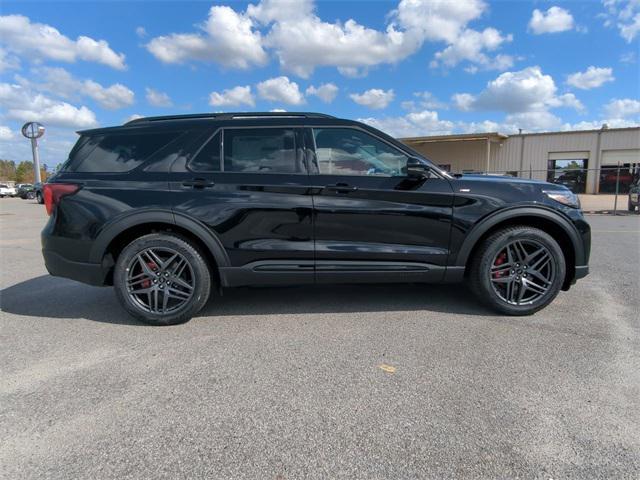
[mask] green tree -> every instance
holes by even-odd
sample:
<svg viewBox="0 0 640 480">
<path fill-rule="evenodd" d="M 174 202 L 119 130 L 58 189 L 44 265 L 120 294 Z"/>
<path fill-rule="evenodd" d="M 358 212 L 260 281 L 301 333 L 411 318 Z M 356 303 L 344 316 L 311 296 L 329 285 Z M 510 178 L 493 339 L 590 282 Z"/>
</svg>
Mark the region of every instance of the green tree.
<svg viewBox="0 0 640 480">
<path fill-rule="evenodd" d="M 7 181 L 15 181 L 16 171 L 16 166 L 14 161 L 10 160 L 0 160 L 0 179 Z"/>
</svg>

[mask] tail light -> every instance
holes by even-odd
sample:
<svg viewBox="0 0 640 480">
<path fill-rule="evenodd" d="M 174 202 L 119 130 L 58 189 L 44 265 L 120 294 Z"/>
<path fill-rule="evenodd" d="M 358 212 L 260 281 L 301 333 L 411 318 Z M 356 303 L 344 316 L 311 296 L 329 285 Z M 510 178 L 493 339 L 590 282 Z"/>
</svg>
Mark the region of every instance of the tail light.
<svg viewBox="0 0 640 480">
<path fill-rule="evenodd" d="M 48 183 L 43 185 L 43 193 L 46 210 L 48 215 L 52 214 L 54 208 L 58 203 L 62 197 L 76 193 L 79 190 L 80 186 L 76 184 L 60 183 Z"/>
</svg>

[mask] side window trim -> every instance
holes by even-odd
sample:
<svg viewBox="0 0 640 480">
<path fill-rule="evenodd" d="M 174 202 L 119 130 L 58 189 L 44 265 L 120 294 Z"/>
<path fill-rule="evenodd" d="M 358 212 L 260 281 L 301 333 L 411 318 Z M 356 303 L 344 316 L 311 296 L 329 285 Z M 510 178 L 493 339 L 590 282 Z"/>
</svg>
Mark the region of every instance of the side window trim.
<svg viewBox="0 0 640 480">
<path fill-rule="evenodd" d="M 219 127 L 214 130 L 212 134 L 208 136 L 204 142 L 196 150 L 187 163 L 186 168 L 189 172 L 194 173 L 219 173 L 219 171 L 223 171 L 224 167 L 222 159 L 223 135 L 221 133 L 220 150 L 220 163 L 219 167 L 223 170 L 195 170 L 191 168 L 191 164 L 198 156 L 205 147 L 214 139 L 218 132 L 221 132 L 223 131 L 223 128 Z"/>
</svg>

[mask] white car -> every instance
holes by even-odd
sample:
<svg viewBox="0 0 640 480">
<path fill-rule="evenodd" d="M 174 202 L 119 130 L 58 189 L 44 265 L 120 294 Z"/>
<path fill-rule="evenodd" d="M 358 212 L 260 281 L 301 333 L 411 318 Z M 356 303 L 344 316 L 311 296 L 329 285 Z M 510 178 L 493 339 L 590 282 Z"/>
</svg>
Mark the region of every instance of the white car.
<svg viewBox="0 0 640 480">
<path fill-rule="evenodd" d="M 0 184 L 0 198 L 4 198 L 6 196 L 15 197 L 17 192 L 16 193 L 16 189 L 5 184 Z"/>
</svg>

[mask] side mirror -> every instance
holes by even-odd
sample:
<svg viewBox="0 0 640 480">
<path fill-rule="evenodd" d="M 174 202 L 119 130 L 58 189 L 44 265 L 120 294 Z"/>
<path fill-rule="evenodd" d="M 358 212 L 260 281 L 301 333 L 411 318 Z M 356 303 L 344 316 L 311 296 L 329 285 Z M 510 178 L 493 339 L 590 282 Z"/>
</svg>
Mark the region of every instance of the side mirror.
<svg viewBox="0 0 640 480">
<path fill-rule="evenodd" d="M 410 157 L 407 161 L 406 169 L 406 173 L 408 177 L 413 178 L 428 178 L 430 175 L 430 168 L 418 159 L 414 157 Z"/>
</svg>

